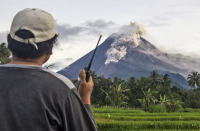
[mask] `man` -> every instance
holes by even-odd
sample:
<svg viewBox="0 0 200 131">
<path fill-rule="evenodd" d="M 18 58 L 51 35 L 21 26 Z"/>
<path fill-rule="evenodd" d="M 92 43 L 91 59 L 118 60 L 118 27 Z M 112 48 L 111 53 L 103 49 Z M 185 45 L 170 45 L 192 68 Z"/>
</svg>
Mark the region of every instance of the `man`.
<svg viewBox="0 0 200 131">
<path fill-rule="evenodd" d="M 88 83 L 85 79 L 86 75 L 84 69 L 80 73 L 81 82 L 78 91 L 75 87 L 66 77 L 42 68 L 42 65 L 48 60 L 52 53 L 53 46 L 57 38 L 57 34 L 55 30 L 55 22 L 52 16 L 48 13 L 39 9 L 24 9 L 16 14 L 13 20 L 8 38 L 8 47 L 11 51 L 13 56 L 12 60 L 9 64 L 1 65 L 0 68 L 0 131 L 93 131 L 97 130 L 95 121 L 90 104 L 90 98 L 93 88 L 93 82 L 91 76 Z"/>
</svg>

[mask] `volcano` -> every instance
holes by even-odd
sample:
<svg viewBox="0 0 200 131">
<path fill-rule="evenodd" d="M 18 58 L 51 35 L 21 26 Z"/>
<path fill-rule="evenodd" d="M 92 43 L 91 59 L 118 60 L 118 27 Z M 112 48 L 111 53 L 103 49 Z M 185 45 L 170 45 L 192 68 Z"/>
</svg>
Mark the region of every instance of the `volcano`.
<svg viewBox="0 0 200 131">
<path fill-rule="evenodd" d="M 179 54 L 169 54 L 161 51 L 155 46 L 150 42 L 142 36 L 141 30 L 138 28 L 132 32 L 127 33 L 121 32 L 115 33 L 108 37 L 97 49 L 91 69 L 93 71 L 98 75 L 102 75 L 107 78 L 111 78 L 118 77 L 124 79 L 126 79 L 132 76 L 139 78 L 142 76 L 149 76 L 153 70 L 157 71 L 160 75 L 168 74 L 172 80 L 173 84 L 177 85 L 183 88 L 188 89 L 190 88 L 187 83 L 186 78 L 187 74 L 193 69 L 198 69 L 199 62 L 192 59 Z M 87 66 L 92 56 L 94 50 L 93 50 L 73 63 L 67 67 L 57 72 L 71 79 L 77 78 L 79 74 L 80 70 Z"/>
</svg>

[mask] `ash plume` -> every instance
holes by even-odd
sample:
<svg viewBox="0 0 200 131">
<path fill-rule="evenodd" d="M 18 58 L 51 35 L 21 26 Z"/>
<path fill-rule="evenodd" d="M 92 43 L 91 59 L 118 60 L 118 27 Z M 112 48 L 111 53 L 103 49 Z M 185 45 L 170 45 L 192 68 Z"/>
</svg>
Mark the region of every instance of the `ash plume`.
<svg viewBox="0 0 200 131">
<path fill-rule="evenodd" d="M 134 46 L 135 44 L 135 47 L 139 45 L 140 43 L 140 37 L 146 34 L 146 31 L 143 26 L 136 22 L 130 22 L 130 24 L 128 25 L 123 26 L 119 29 L 119 33 L 125 34 L 128 38 L 129 37 L 130 40 L 130 37 L 133 43 Z"/>
<path fill-rule="evenodd" d="M 127 47 L 130 46 L 130 43 L 132 48 L 135 48 L 140 44 L 141 40 L 142 39 L 140 39 L 143 34 L 144 36 L 146 32 L 143 26 L 142 26 L 136 22 L 132 22 L 128 25 L 122 26 L 119 30 L 119 32 L 112 35 L 112 36 L 117 38 L 111 45 L 111 47 L 106 53 L 107 58 L 105 62 L 105 64 L 108 64 L 112 62 L 117 62 L 124 57 L 127 53 Z M 127 45 L 128 43 L 129 45 Z"/>
</svg>

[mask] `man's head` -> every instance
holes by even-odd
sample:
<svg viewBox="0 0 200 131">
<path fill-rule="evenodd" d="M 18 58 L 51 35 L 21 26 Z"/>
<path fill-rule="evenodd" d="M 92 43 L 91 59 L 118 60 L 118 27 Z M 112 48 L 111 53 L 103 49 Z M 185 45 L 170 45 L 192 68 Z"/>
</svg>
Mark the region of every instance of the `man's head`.
<svg viewBox="0 0 200 131">
<path fill-rule="evenodd" d="M 55 28 L 55 22 L 53 17 L 48 13 L 42 10 L 38 9 L 24 9 L 16 14 L 13 20 L 7 40 L 8 40 L 8 47 L 11 51 L 14 57 L 17 57 L 24 60 L 31 59 L 38 59 L 43 58 L 43 62 L 46 62 L 49 58 L 49 57 L 52 53 L 53 44 L 54 44 L 57 38 L 57 34 Z"/>
</svg>

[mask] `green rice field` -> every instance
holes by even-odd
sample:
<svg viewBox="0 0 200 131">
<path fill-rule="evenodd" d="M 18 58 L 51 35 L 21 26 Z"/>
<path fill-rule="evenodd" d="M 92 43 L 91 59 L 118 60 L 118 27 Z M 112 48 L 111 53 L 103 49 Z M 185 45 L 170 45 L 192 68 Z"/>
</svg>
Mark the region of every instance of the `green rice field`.
<svg viewBox="0 0 200 131">
<path fill-rule="evenodd" d="M 105 107 L 101 108 L 94 108 L 95 117 L 98 125 L 99 131 L 200 131 L 200 110 L 196 110 L 187 112 L 164 113 L 149 113 L 145 112 L 142 110 L 131 109 L 115 108 L 108 107 Z"/>
</svg>

